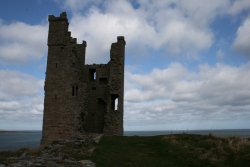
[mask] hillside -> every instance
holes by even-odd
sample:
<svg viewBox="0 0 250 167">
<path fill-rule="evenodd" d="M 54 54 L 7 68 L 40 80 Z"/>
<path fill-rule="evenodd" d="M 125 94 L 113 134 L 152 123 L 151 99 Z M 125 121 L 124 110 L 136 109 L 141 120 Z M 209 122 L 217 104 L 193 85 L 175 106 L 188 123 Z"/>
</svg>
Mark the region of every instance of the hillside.
<svg viewBox="0 0 250 167">
<path fill-rule="evenodd" d="M 250 139 L 228 138 L 220 138 L 209 135 L 208 136 L 180 134 L 180 135 L 155 136 L 153 137 L 103 137 L 94 153 L 92 160 L 97 163 L 97 167 L 162 167 L 237 167 L 250 167 Z"/>
<path fill-rule="evenodd" d="M 71 167 L 79 166 L 86 167 L 99 167 L 250 167 L 250 139 L 230 138 L 221 138 L 210 135 L 201 135 L 179 134 L 177 135 L 169 135 L 145 137 L 133 136 L 104 136 L 100 139 L 101 136 L 87 137 L 79 140 L 63 141 L 54 142 L 51 146 L 38 150 L 23 149 L 13 152 L 0 152 L 0 165 L 10 166 L 14 166 L 30 164 L 30 166 L 48 166 L 62 167 L 66 166 Z"/>
</svg>

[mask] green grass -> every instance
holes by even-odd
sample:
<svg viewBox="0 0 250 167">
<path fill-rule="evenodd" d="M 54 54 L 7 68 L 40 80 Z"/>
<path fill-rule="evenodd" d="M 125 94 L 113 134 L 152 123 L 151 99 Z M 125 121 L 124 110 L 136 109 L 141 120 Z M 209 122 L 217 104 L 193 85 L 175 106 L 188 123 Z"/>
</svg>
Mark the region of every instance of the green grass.
<svg viewBox="0 0 250 167">
<path fill-rule="evenodd" d="M 232 167 L 250 167 L 250 141 L 236 138 L 219 138 L 211 136 L 193 135 L 181 134 L 179 135 L 158 136 L 148 137 L 140 137 L 136 136 L 130 137 L 122 136 L 104 136 L 98 145 L 91 159 L 97 164 L 97 167 Z"/>
<path fill-rule="evenodd" d="M 103 136 L 97 146 L 91 157 L 91 153 L 93 150 L 94 143 L 85 144 L 85 142 L 77 141 L 79 142 L 68 142 L 56 143 L 44 150 L 47 153 L 54 155 L 55 157 L 60 156 L 64 158 L 74 159 L 77 161 L 85 159 L 90 159 L 95 162 L 97 167 L 250 167 L 250 139 L 228 138 L 221 138 L 210 135 L 201 135 L 180 134 L 176 135 L 156 136 L 149 137 L 129 136 Z M 12 157 L 19 157 L 24 154 L 33 156 L 35 157 L 41 155 L 43 150 L 20 149 L 16 151 L 6 151 L 0 152 L 0 163 L 9 164 L 16 161 Z"/>
</svg>

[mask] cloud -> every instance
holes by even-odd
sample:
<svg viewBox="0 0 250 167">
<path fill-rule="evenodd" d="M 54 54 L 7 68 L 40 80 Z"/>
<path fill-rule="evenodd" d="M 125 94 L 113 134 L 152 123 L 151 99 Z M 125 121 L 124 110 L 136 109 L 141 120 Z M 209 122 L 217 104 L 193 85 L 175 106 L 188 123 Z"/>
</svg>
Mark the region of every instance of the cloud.
<svg viewBox="0 0 250 167">
<path fill-rule="evenodd" d="M 86 8 L 92 6 L 92 5 L 96 5 L 100 4 L 102 0 L 93 0 L 95 1 L 91 0 L 67 0 L 63 1 L 59 0 L 55 0 L 56 2 L 60 4 L 66 8 L 70 8 L 71 10 L 76 12 L 80 10 L 86 10 Z"/>
<path fill-rule="evenodd" d="M 66 1 L 58 1 L 63 7 L 72 10 L 72 18 L 69 19 L 72 36 L 88 42 L 87 51 L 87 63 L 98 63 L 107 62 L 111 43 L 116 41 L 116 36 L 124 35 L 127 42 L 125 54 L 129 56 L 136 55 L 143 57 L 149 51 L 156 53 L 163 51 L 168 55 L 185 56 L 209 49 L 213 45 L 215 38 L 211 23 L 220 15 L 235 15 L 248 10 L 250 5 L 248 0 L 239 0 L 235 1 L 227 0 L 213 0 L 204 2 L 199 0 L 172 0 L 160 1 L 146 0 L 130 1 L 126 0 L 116 1 L 64 0 Z M 139 74 L 126 71 L 125 112 L 125 127 L 141 127 L 145 125 L 171 129 L 176 128 L 184 128 L 188 125 L 204 127 L 204 122 L 209 122 L 216 128 L 212 121 L 232 121 L 249 119 L 250 89 L 249 85 L 250 77 L 250 65 L 248 64 L 236 67 L 220 64 L 213 66 L 203 65 L 196 71 L 191 71 L 179 63 L 172 63 L 169 67 L 162 69 L 155 68 L 149 73 Z M 0 74 L 1 81 L 0 86 L 0 127 L 6 127 L 6 122 L 25 121 L 36 121 L 41 126 L 43 103 L 43 96 L 41 92 L 44 82 L 32 76 L 18 72 L 2 70 Z M 47 24 L 33 25 L 21 22 L 6 23 L 0 20 L 0 60 L 9 63 L 22 63 L 27 61 L 39 59 L 46 54 Z M 237 50 L 250 56 L 249 37 L 250 18 L 247 18 L 239 28 L 233 46 Z M 224 57 L 223 51 L 218 50 L 217 55 L 219 59 Z M 207 123 L 206 128 L 211 126 Z"/>
<path fill-rule="evenodd" d="M 250 9 L 250 1 L 248 0 L 237 0 L 233 1 L 233 2 L 230 8 L 229 9 L 229 13 L 232 14 L 237 14 L 243 11 L 246 11 Z"/>
<path fill-rule="evenodd" d="M 249 119 L 250 99 L 250 88 L 249 84 L 250 80 L 250 65 L 248 64 L 236 67 L 220 64 L 213 66 L 205 65 L 201 65 L 197 72 L 192 72 L 179 63 L 173 63 L 168 68 L 162 69 L 155 69 L 147 74 L 134 74 L 130 72 L 126 72 L 125 93 L 125 124 L 128 128 L 133 126 L 150 124 L 153 125 L 159 125 L 163 128 L 172 129 L 168 126 L 174 125 L 176 123 L 183 123 L 183 125 L 174 127 L 183 129 L 192 122 L 197 122 L 198 127 L 192 127 L 195 128 L 215 128 L 216 124 L 212 125 L 203 125 L 209 122 L 218 122 L 229 121 L 233 122 L 242 119 Z"/>
<path fill-rule="evenodd" d="M 140 31 L 140 27 L 144 27 L 144 33 L 149 35 L 153 33 L 152 27 L 146 25 L 144 22 L 136 18 L 130 18 L 127 16 L 120 17 L 116 15 L 112 14 L 102 14 L 97 10 L 93 10 L 89 16 L 85 17 L 86 16 L 77 15 L 73 17 L 70 24 L 70 28 L 72 32 L 73 36 L 77 37 L 77 38 L 82 40 L 86 40 L 88 44 L 86 52 L 87 58 L 86 62 L 96 62 L 94 63 L 103 62 L 105 59 L 107 62 L 108 52 L 112 42 L 116 42 L 116 37 L 124 34 L 126 40 L 128 44 L 127 47 L 132 46 L 138 40 L 142 38 L 144 34 Z M 144 40 L 144 44 L 149 45 L 149 40 L 145 41 Z M 97 59 L 103 56 L 101 60 Z"/>
<path fill-rule="evenodd" d="M 10 24 L 6 24 L 2 22 L 0 22 L 0 60 L 1 60 L 8 63 L 23 63 L 32 60 L 37 60 L 41 58 L 41 57 L 45 55 L 47 49 L 46 45 L 47 35 L 48 30 L 47 29 L 47 25 L 32 25 L 21 22 L 14 22 Z"/>
<path fill-rule="evenodd" d="M 190 0 L 179 0 L 175 1 L 171 0 L 161 1 L 144 0 L 130 1 L 116 1 L 112 0 L 108 1 L 96 1 L 67 0 L 59 2 L 65 7 L 73 11 L 70 27 L 72 34 L 80 40 L 85 40 L 88 42 L 87 53 L 87 63 L 94 63 L 107 62 L 109 53 L 110 43 L 115 41 L 117 35 L 125 35 L 127 43 L 126 50 L 129 55 L 146 55 L 149 50 L 158 51 L 164 51 L 166 55 L 182 56 L 199 55 L 198 53 L 208 49 L 213 45 L 215 38 L 212 26 L 213 21 L 219 16 L 232 15 L 238 14 L 246 10 L 250 7 L 249 1 L 245 0 L 234 1 L 228 0 L 214 0 L 210 1 Z"/>
<path fill-rule="evenodd" d="M 110 43 L 116 41 L 116 36 L 123 35 L 126 37 L 127 45 L 127 53 L 132 53 L 136 52 L 137 55 L 144 55 L 149 49 L 158 50 L 163 50 L 168 53 L 176 55 L 187 55 L 208 49 L 212 45 L 214 38 L 208 23 L 215 17 L 222 7 L 219 6 L 224 4 L 214 1 L 213 5 L 208 5 L 205 7 L 210 7 L 208 11 L 200 16 L 198 14 L 193 15 L 195 9 L 189 7 L 181 1 L 180 2 L 166 1 L 166 3 L 159 1 L 155 1 L 152 3 L 142 1 L 138 1 L 139 4 L 137 8 L 134 3 L 129 1 L 103 1 L 96 4 L 91 4 L 88 10 L 79 11 L 79 6 L 73 13 L 72 19 L 70 21 L 70 30 L 72 31 L 72 35 L 80 40 L 85 40 L 88 42 L 87 53 L 87 63 L 97 63 L 107 61 L 107 57 L 103 57 L 100 61 L 97 57 L 109 54 Z M 74 1 L 64 1 L 67 7 L 74 10 L 73 4 L 80 2 L 81 1 L 75 1 L 71 4 Z M 198 6 L 199 11 L 203 11 L 204 5 Z M 83 7 L 87 4 L 83 3 Z M 211 13 L 216 13 L 212 15 Z"/>
<path fill-rule="evenodd" d="M 1 97 L 0 95 L 1 100 L 7 100 L 19 97 L 32 97 L 38 94 L 40 90 L 38 89 L 42 88 L 43 84 L 43 81 L 38 80 L 34 77 L 33 76 L 18 72 L 5 70 L 1 70 L 0 73 L 1 82 L 0 87 Z"/>
<path fill-rule="evenodd" d="M 44 84 L 43 80 L 39 80 L 32 76 L 22 73 L 14 71 L 1 70 L 0 73 L 1 82 L 0 85 L 0 128 L 11 129 L 41 129 L 42 122 L 43 100 L 44 97 L 41 93 Z M 16 122 L 20 122 L 20 125 L 24 124 L 28 122 L 33 122 L 34 127 L 18 127 Z"/>
<path fill-rule="evenodd" d="M 170 6 L 170 10 L 173 10 L 179 13 L 179 17 L 182 17 L 192 22 L 194 25 L 199 26 L 204 28 L 216 18 L 216 16 L 220 15 L 225 13 L 225 12 L 229 6 L 230 5 L 229 0 L 219 0 L 221 1 L 213 0 L 208 1 L 190 0 L 176 0 L 178 1 L 170 0 L 162 2 L 158 1 L 156 3 L 149 3 L 146 1 L 142 0 L 142 4 L 148 6 L 149 8 L 151 4 L 153 4 L 154 12 L 155 10 L 158 14 L 157 9 L 160 9 L 164 11 L 164 8 L 165 10 L 167 6 Z"/>
<path fill-rule="evenodd" d="M 240 52 L 241 53 L 246 54 L 244 55 L 250 56 L 250 17 L 248 17 L 238 29 L 237 31 L 236 38 L 234 41 L 233 46 L 233 48 Z"/>
</svg>

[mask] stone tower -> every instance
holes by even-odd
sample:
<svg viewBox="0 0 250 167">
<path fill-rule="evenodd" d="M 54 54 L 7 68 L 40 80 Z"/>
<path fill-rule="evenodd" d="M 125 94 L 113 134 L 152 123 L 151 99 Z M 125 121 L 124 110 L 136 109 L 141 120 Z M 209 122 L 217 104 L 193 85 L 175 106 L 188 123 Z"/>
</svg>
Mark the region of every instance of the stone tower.
<svg viewBox="0 0 250 167">
<path fill-rule="evenodd" d="M 76 38 L 72 38 L 71 34 L 68 30 L 69 25 L 66 13 L 64 12 L 58 17 L 51 15 L 49 16 L 48 53 L 46 76 L 44 90 L 45 90 L 44 109 L 43 128 L 41 144 L 45 145 L 50 143 L 55 140 L 67 139 L 71 139 L 83 134 L 92 133 L 103 133 L 107 135 L 123 135 L 123 108 L 124 86 L 124 66 L 125 42 L 124 37 L 119 36 L 116 43 L 112 43 L 110 53 L 110 61 L 106 64 L 101 64 L 85 65 L 85 50 L 87 45 L 85 41 L 78 45 Z"/>
</svg>

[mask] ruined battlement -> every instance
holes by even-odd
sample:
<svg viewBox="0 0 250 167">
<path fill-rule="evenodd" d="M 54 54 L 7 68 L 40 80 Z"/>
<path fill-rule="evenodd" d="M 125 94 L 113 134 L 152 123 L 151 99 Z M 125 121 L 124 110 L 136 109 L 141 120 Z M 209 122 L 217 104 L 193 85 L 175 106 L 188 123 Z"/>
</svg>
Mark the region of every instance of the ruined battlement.
<svg viewBox="0 0 250 167">
<path fill-rule="evenodd" d="M 57 17 L 53 15 L 49 15 L 48 19 L 50 22 L 53 21 L 66 21 L 68 24 L 68 21 L 66 12 L 62 12 L 59 17 Z"/>
<path fill-rule="evenodd" d="M 68 139 L 76 138 L 77 136 L 92 133 L 102 133 L 108 135 L 123 135 L 123 113 L 124 81 L 124 67 L 125 45 L 126 43 L 123 36 L 117 36 L 117 42 L 112 43 L 110 51 L 110 61 L 106 64 L 99 64 L 85 65 L 85 55 L 87 44 L 85 40 L 81 44 L 77 44 L 77 39 L 72 37 L 70 32 L 68 30 L 69 23 L 68 22 L 67 15 L 64 11 L 58 18 L 52 15 L 49 16 L 48 49 L 47 69 L 46 69 L 44 109 L 43 131 L 41 144 L 45 145 L 50 143 L 55 140 Z"/>
</svg>

